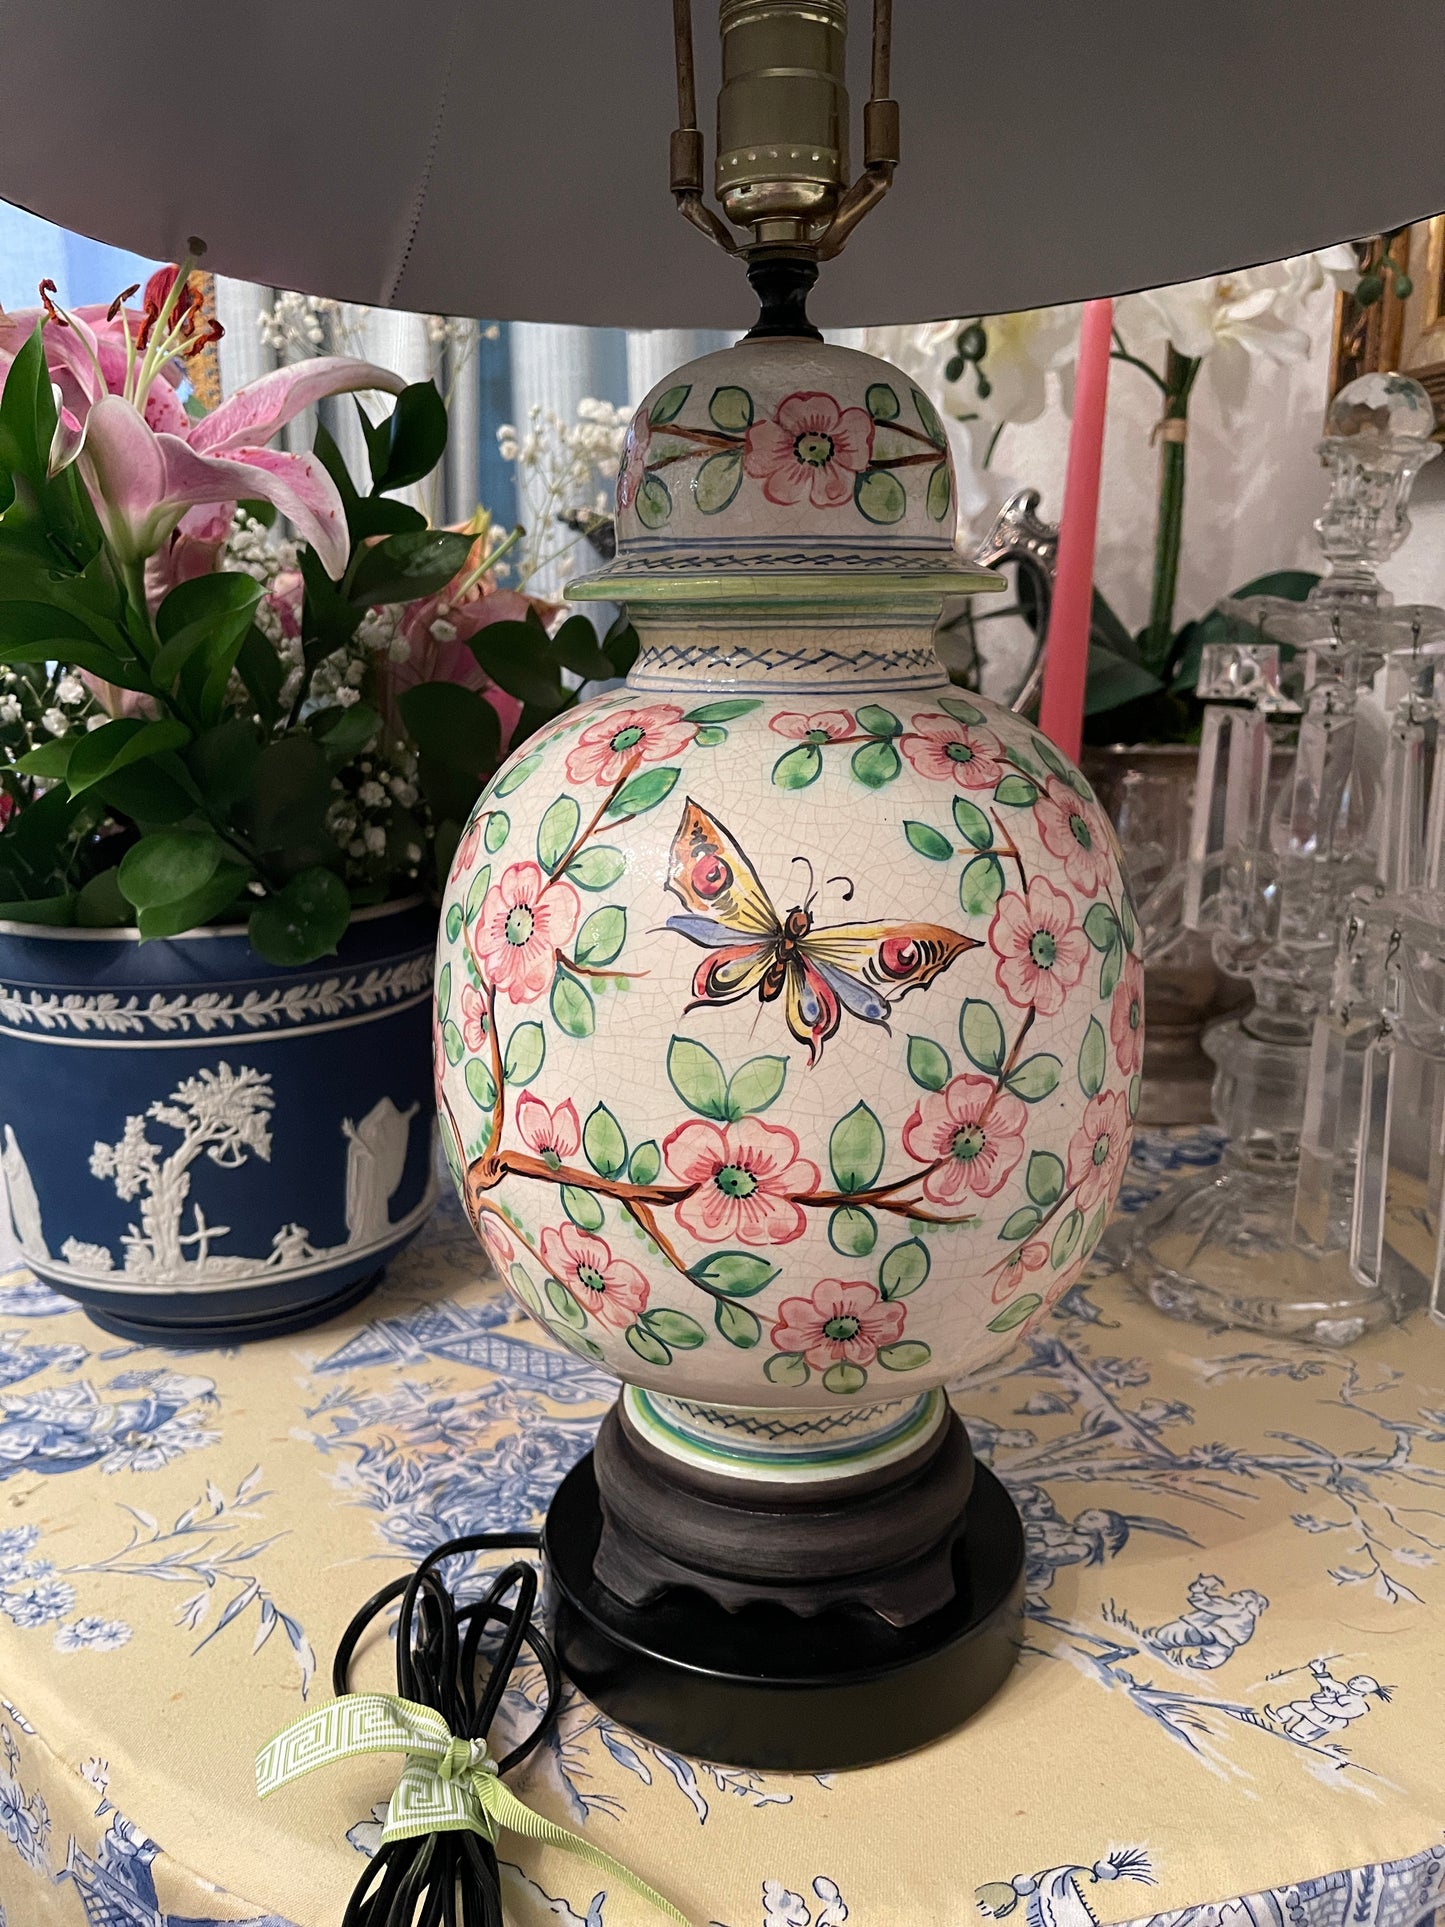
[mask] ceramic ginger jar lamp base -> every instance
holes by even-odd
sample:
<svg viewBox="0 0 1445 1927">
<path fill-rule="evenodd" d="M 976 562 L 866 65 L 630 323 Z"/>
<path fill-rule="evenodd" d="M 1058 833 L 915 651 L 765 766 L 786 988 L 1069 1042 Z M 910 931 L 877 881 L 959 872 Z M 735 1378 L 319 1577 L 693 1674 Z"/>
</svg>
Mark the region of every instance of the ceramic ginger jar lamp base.
<svg viewBox="0 0 1445 1927">
<path fill-rule="evenodd" d="M 1017 1651 L 1024 1550 L 1017 1512 L 972 1449 L 941 1388 L 1004 1357 L 1073 1283 L 1099 1240 L 1127 1158 L 1143 1046 L 1137 931 L 1109 824 L 1080 774 L 1028 723 L 948 685 L 931 639 L 945 597 L 998 586 L 957 557 L 947 434 L 927 398 L 886 363 L 800 335 L 751 340 L 678 370 L 636 412 L 618 485 L 618 559 L 568 593 L 628 605 L 642 644 L 628 682 L 524 743 L 477 802 L 450 877 L 438 958 L 436 1059 L 443 1142 L 472 1223 L 513 1293 L 562 1343 L 626 1382 L 595 1448 L 559 1489 L 545 1533 L 555 1637 L 563 1664 L 594 1701 L 650 1737 L 730 1764 L 822 1769 L 882 1758 L 948 1731 L 999 1687 Z"/>
</svg>

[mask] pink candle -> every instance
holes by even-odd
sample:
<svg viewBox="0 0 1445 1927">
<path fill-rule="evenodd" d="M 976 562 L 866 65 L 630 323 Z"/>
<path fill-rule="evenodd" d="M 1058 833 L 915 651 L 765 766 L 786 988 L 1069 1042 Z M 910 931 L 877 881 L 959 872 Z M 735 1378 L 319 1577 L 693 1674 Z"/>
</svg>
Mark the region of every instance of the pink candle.
<svg viewBox="0 0 1445 1927">
<path fill-rule="evenodd" d="M 1048 629 L 1039 718 L 1040 727 L 1068 757 L 1076 760 L 1080 752 L 1092 602 L 1094 555 L 1112 329 L 1112 301 L 1106 298 L 1089 301 L 1084 306 L 1079 345 L 1072 430 L 1070 436 L 1053 597 Z"/>
</svg>

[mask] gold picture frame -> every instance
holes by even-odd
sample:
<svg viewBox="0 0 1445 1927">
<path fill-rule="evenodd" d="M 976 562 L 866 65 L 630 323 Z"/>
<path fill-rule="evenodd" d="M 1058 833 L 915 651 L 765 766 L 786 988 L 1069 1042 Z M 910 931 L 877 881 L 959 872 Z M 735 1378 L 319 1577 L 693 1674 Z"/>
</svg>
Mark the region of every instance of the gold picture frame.
<svg viewBox="0 0 1445 1927">
<path fill-rule="evenodd" d="M 1445 430 L 1445 214 L 1416 223 L 1393 241 L 1392 259 L 1408 275 L 1412 289 L 1402 301 L 1395 293 L 1393 275 L 1387 271 L 1381 300 L 1363 308 L 1344 292 L 1337 299 L 1329 388 L 1330 396 L 1361 374 L 1378 371 L 1404 373 L 1422 384 L 1435 405 L 1437 428 Z M 1381 236 L 1363 245 L 1362 273 L 1380 264 L 1386 244 Z"/>
</svg>

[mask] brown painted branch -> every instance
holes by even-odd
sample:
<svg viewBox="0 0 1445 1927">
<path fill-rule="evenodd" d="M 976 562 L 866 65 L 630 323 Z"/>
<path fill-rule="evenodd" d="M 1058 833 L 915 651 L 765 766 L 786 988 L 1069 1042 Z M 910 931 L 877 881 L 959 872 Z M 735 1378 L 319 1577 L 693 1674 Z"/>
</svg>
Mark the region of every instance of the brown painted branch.
<svg viewBox="0 0 1445 1927">
<path fill-rule="evenodd" d="M 623 787 L 634 773 L 641 760 L 640 746 L 628 758 L 620 775 L 588 823 L 576 836 L 552 869 L 539 894 L 539 900 L 564 873 L 596 830 Z M 629 820 L 623 817 L 620 822 Z"/>
</svg>

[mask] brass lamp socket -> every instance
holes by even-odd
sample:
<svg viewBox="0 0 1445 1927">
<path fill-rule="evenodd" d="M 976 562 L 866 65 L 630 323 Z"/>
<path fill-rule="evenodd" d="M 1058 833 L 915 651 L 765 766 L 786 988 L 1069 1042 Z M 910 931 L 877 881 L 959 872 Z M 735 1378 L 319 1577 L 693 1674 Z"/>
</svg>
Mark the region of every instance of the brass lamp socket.
<svg viewBox="0 0 1445 1927">
<path fill-rule="evenodd" d="M 835 210 L 848 179 L 848 101 L 846 85 L 846 0 L 721 0 L 722 83 L 718 99 L 715 187 L 726 215 L 736 226 L 752 228 L 756 244 L 805 244 L 824 228 Z"/>
</svg>

